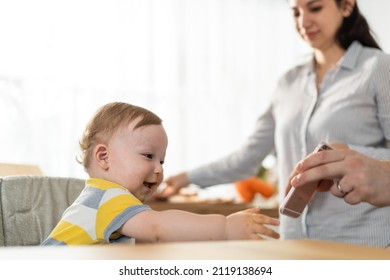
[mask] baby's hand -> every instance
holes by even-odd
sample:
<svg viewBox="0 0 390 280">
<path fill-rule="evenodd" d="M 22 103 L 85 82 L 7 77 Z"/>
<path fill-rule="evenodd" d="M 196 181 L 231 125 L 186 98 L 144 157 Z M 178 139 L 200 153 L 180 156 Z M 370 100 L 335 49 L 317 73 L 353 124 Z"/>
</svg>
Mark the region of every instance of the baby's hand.
<svg viewBox="0 0 390 280">
<path fill-rule="evenodd" d="M 265 236 L 278 239 L 279 237 L 279 233 L 263 225 L 266 224 L 274 226 L 279 226 L 280 222 L 278 220 L 259 213 L 261 208 L 257 207 L 234 213 L 226 217 L 225 232 L 228 240 L 251 239 L 265 239 L 261 236 Z"/>
</svg>

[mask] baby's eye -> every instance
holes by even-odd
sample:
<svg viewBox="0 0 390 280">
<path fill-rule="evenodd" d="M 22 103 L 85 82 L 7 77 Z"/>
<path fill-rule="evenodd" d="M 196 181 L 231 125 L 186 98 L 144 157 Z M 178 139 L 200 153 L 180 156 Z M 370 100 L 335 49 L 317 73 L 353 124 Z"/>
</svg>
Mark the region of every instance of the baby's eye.
<svg viewBox="0 0 390 280">
<path fill-rule="evenodd" d="M 160 161 L 160 163 L 162 166 L 165 162 L 166 161 Z"/>
<path fill-rule="evenodd" d="M 142 154 L 149 159 L 153 159 L 153 154 Z"/>
</svg>

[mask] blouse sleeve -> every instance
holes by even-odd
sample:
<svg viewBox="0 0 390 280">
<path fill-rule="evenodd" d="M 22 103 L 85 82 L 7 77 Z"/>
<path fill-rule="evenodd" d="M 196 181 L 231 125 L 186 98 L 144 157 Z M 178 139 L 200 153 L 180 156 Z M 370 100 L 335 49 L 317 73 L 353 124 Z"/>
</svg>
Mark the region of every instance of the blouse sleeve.
<svg viewBox="0 0 390 280">
<path fill-rule="evenodd" d="M 378 57 L 378 62 L 374 71 L 371 82 L 372 82 L 371 87 L 375 92 L 377 107 L 377 114 L 378 120 L 383 131 L 384 138 L 384 142 L 382 147 L 365 147 L 353 145 L 350 145 L 350 148 L 374 158 L 381 160 L 386 160 L 390 159 L 390 55 L 382 53 Z"/>
</svg>

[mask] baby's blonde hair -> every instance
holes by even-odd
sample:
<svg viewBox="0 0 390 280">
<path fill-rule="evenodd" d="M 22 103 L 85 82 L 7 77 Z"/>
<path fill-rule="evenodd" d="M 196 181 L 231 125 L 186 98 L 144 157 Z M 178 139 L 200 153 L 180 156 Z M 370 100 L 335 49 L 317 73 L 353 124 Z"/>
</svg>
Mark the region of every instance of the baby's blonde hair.
<svg viewBox="0 0 390 280">
<path fill-rule="evenodd" d="M 112 102 L 114 103 L 109 103 L 99 108 L 88 123 L 79 143 L 81 153 L 77 161 L 82 164 L 85 170 L 87 170 L 89 166 L 93 149 L 98 144 L 103 143 L 107 143 L 111 136 L 119 130 L 133 121 L 140 117 L 141 118 L 134 128 L 135 129 L 148 125 L 159 125 L 163 122 L 156 114 L 144 108 L 126 103 L 120 102 Z"/>
</svg>

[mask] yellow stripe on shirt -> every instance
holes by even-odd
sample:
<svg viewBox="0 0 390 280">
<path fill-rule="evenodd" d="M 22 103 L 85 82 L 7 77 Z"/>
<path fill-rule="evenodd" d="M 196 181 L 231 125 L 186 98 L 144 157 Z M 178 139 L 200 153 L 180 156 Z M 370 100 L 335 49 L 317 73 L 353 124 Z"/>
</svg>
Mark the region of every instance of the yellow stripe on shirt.
<svg viewBox="0 0 390 280">
<path fill-rule="evenodd" d="M 109 225 L 113 220 L 115 218 L 127 208 L 130 206 L 142 205 L 142 203 L 135 197 L 129 193 L 127 194 L 119 195 L 109 200 L 100 206 L 97 214 L 96 221 L 96 234 L 97 238 L 104 238 L 104 232 Z"/>
<path fill-rule="evenodd" d="M 90 244 L 94 244 L 98 243 L 98 242 L 92 239 L 89 234 L 80 227 L 76 225 L 70 223 L 66 221 L 62 220 L 55 228 L 51 234 L 50 237 L 57 240 L 58 241 L 62 241 L 66 244 L 73 245 Z"/>
<path fill-rule="evenodd" d="M 90 178 L 86 180 L 86 184 L 87 186 L 91 186 L 102 190 L 106 190 L 111 188 L 115 188 L 126 189 L 122 186 L 113 182 L 108 181 L 103 179 L 97 178 Z"/>
</svg>

